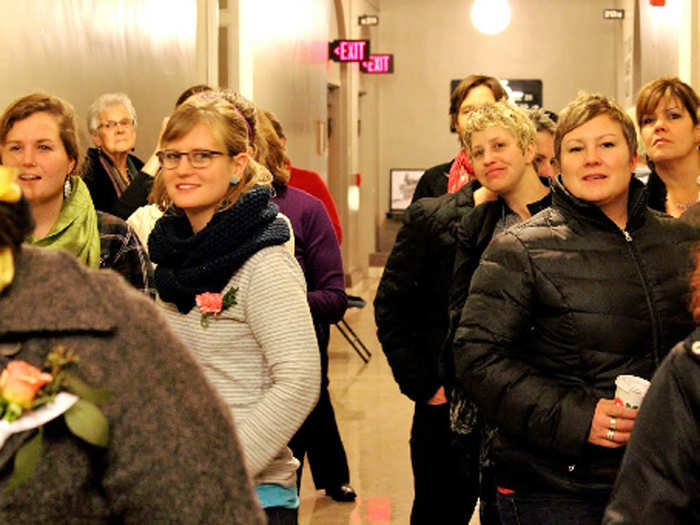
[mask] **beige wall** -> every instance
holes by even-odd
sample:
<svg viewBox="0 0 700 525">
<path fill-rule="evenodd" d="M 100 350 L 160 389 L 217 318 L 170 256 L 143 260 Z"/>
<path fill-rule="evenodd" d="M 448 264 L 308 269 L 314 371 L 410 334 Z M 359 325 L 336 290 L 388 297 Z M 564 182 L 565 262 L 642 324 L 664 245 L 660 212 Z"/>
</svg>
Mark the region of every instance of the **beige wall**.
<svg viewBox="0 0 700 525">
<path fill-rule="evenodd" d="M 681 21 L 682 7 L 685 0 L 668 0 L 665 7 L 652 6 L 646 1 L 639 1 L 639 24 L 641 51 L 640 74 L 640 80 L 642 84 L 662 76 L 677 76 L 679 71 L 679 35 L 681 28 Z"/>
<path fill-rule="evenodd" d="M 75 106 L 83 140 L 87 146 L 86 112 L 90 103 L 103 92 L 125 91 L 134 103 L 139 119 L 136 154 L 145 159 L 152 151 L 159 132 L 162 117 L 170 112 L 175 99 L 183 88 L 206 78 L 206 64 L 198 68 L 196 58 L 197 4 L 196 0 L 178 0 L 163 2 L 156 0 L 132 0 L 128 2 L 116 0 L 24 0 L 20 2 L 3 2 L 0 8 L 0 32 L 3 36 L 4 57 L 0 64 L 0 103 L 3 109 L 13 99 L 37 90 L 45 91 L 65 98 Z"/>
<path fill-rule="evenodd" d="M 274 0 L 249 0 L 249 16 L 243 23 L 256 30 L 250 32 L 252 39 L 252 90 L 249 94 L 258 105 L 276 113 L 283 125 L 288 138 L 289 154 L 295 165 L 321 173 L 325 178 L 326 170 L 325 153 L 319 149 L 319 141 L 323 132 L 326 118 L 326 67 L 328 28 L 328 0 L 297 0 L 293 2 Z"/>
<path fill-rule="evenodd" d="M 348 221 L 349 241 L 344 253 L 347 271 L 354 277 L 359 278 L 366 275 L 369 262 L 369 254 L 375 251 L 377 232 L 379 202 L 378 198 L 380 141 L 379 131 L 380 111 L 380 100 L 384 76 L 374 76 L 359 73 L 357 65 L 352 65 L 352 77 L 351 132 L 355 137 L 352 152 L 352 161 L 351 178 L 347 187 L 359 197 L 359 210 L 348 210 Z M 348 17 L 350 23 L 352 38 L 369 39 L 376 52 L 382 51 L 377 45 L 377 39 L 381 30 L 379 26 L 357 26 L 357 19 L 362 14 L 380 14 L 377 1 L 355 0 L 351 3 L 352 9 Z M 359 173 L 360 185 L 356 186 L 357 179 L 353 175 Z"/>
<path fill-rule="evenodd" d="M 285 129 L 290 157 L 296 166 L 316 171 L 326 179 L 336 202 L 344 230 L 342 250 L 346 274 L 361 276 L 367 273 L 368 253 L 373 250 L 375 231 L 378 140 L 376 111 L 377 89 L 373 88 L 363 97 L 374 109 L 367 112 L 365 127 L 371 143 L 361 151 L 358 127 L 361 80 L 356 66 L 331 64 L 327 58 L 328 41 L 335 38 L 363 38 L 356 22 L 357 16 L 365 12 L 376 12 L 376 3 L 366 0 L 229 0 L 221 14 L 221 20 L 228 28 L 228 85 L 254 100 L 256 104 L 277 114 Z M 329 83 L 336 88 L 336 110 L 332 127 L 333 137 L 328 141 L 328 107 L 327 91 Z M 352 209 L 348 204 L 348 194 L 359 195 L 360 209 Z M 357 188 L 355 174 L 364 172 L 363 183 Z"/>
<path fill-rule="evenodd" d="M 686 72 L 696 88 L 700 73 L 700 54 L 696 50 L 700 32 L 699 5 L 695 0 L 668 0 L 665 8 L 652 8 L 646 0 L 512 0 L 512 24 L 501 36 L 489 37 L 475 32 L 469 19 L 469 0 L 228 0 L 222 18 L 231 26 L 228 42 L 229 85 L 251 96 L 261 106 L 276 112 L 288 131 L 290 155 L 295 164 L 320 172 L 327 180 L 338 206 L 345 231 L 343 254 L 347 272 L 358 276 L 366 272 L 368 255 L 377 249 L 389 249 L 397 223 L 387 226 L 388 176 L 390 167 L 428 167 L 452 158 L 457 150 L 456 136 L 447 130 L 449 81 L 476 71 L 507 78 L 541 78 L 544 83 L 544 106 L 558 111 L 581 88 L 618 96 L 623 102 L 632 101 L 641 82 L 662 74 Z M 82 125 L 88 104 L 101 92 L 119 90 L 130 93 L 140 117 L 137 152 L 143 158 L 151 152 L 163 115 L 170 112 L 174 99 L 185 86 L 201 82 L 215 82 L 216 37 L 210 31 L 217 26 L 219 0 L 27 0 L 3 3 L 0 10 L 6 52 L 0 70 L 6 80 L 0 87 L 0 102 L 5 103 L 32 90 L 43 89 L 69 99 L 75 105 Z M 327 41 L 337 37 L 371 39 L 373 51 L 395 53 L 394 75 L 361 76 L 355 66 L 327 62 Z M 337 85 L 338 113 L 334 126 L 335 162 L 329 170 L 330 150 L 319 140 L 327 131 L 327 84 Z M 624 22 L 602 20 L 603 8 L 624 7 L 628 13 Z M 380 25 L 366 29 L 356 25 L 360 14 L 379 14 Z M 348 193 L 359 194 L 360 209 L 349 209 Z M 362 184 L 355 189 L 355 173 L 362 173 Z M 632 51 L 623 43 L 634 40 Z M 688 47 L 685 56 L 678 48 Z"/>
<path fill-rule="evenodd" d="M 383 51 L 395 53 L 395 74 L 383 79 L 380 97 L 380 163 L 379 167 L 380 219 L 388 204 L 388 180 L 390 168 L 427 168 L 453 158 L 458 148 L 457 137 L 448 129 L 449 81 L 474 73 L 483 73 L 505 78 L 542 78 L 544 106 L 558 112 L 581 88 L 616 96 L 616 43 L 621 30 L 619 22 L 603 20 L 601 11 L 610 6 L 610 0 L 527 0 L 511 1 L 512 19 L 510 26 L 501 35 L 487 36 L 475 31 L 468 12 L 473 2 L 465 0 L 382 0 L 378 40 Z"/>
</svg>

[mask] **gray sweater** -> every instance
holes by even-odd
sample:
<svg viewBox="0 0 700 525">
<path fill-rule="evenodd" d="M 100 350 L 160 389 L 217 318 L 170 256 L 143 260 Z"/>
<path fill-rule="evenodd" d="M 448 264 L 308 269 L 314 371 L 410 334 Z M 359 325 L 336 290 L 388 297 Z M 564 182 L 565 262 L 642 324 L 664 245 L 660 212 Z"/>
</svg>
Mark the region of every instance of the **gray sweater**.
<svg viewBox="0 0 700 525">
<path fill-rule="evenodd" d="M 207 329 L 200 325 L 201 314 L 197 305 L 184 316 L 173 305 L 157 301 L 175 333 L 179 335 L 201 364 L 207 377 L 229 407 L 236 423 L 247 467 L 256 484 L 274 483 L 289 487 L 296 484 L 296 471 L 299 465 L 286 445 L 317 402 L 320 382 L 320 366 L 319 353 L 306 295 L 305 279 L 296 261 L 283 246 L 271 246 L 263 249 L 252 255 L 234 275 L 222 293 L 237 287 L 236 304 L 210 320 Z"/>
<path fill-rule="evenodd" d="M 78 353 L 81 361 L 74 370 L 86 383 L 113 391 L 115 396 L 101 407 L 110 424 L 110 442 L 106 450 L 88 445 L 70 433 L 62 417 L 45 424 L 44 449 L 37 469 L 24 485 L 9 494 L 5 489 L 16 450 L 36 433 L 32 430 L 11 436 L 0 451 L 0 523 L 24 524 L 177 523 L 227 523 L 259 525 L 265 522 L 248 480 L 230 417 L 186 349 L 172 334 L 150 299 L 129 288 L 121 277 L 109 270 L 91 271 L 66 254 L 23 246 L 14 282 L 0 294 L 0 365 L 3 369 L 10 359 L 21 359 L 39 367 L 53 345 L 64 344 Z M 5 356 L 19 348 L 18 354 Z"/>
</svg>

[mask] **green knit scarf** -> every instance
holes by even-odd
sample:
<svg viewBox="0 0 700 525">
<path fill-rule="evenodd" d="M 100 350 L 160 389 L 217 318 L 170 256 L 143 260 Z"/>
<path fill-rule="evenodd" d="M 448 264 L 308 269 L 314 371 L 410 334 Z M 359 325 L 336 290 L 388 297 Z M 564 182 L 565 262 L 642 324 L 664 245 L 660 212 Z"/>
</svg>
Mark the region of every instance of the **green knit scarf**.
<svg viewBox="0 0 700 525">
<path fill-rule="evenodd" d="M 36 239 L 32 234 L 27 240 L 30 244 L 51 249 L 62 249 L 69 252 L 91 268 L 99 268 L 100 260 L 100 240 L 97 222 L 97 215 L 87 187 L 80 177 L 71 176 L 72 188 L 71 195 L 65 200 L 58 218 L 47 235 L 41 239 Z"/>
</svg>

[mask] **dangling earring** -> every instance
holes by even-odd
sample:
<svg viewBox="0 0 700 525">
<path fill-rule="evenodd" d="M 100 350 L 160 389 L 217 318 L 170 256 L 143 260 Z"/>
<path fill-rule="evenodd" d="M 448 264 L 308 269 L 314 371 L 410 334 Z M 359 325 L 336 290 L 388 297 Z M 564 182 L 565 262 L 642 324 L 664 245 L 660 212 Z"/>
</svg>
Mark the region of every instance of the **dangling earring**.
<svg viewBox="0 0 700 525">
<path fill-rule="evenodd" d="M 66 177 L 63 187 L 63 195 L 64 199 L 68 199 L 70 196 L 72 192 L 72 184 L 70 175 Z"/>
<path fill-rule="evenodd" d="M 238 177 L 234 175 L 231 180 L 230 183 L 230 185 L 234 185 L 234 186 L 238 184 L 239 183 L 239 179 Z"/>
</svg>

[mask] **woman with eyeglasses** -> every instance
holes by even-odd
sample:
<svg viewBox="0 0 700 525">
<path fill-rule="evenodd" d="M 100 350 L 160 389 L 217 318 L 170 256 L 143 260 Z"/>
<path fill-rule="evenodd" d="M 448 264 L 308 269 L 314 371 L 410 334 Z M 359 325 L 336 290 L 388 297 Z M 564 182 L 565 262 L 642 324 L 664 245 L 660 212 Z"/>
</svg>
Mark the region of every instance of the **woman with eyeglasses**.
<svg viewBox="0 0 700 525">
<path fill-rule="evenodd" d="M 88 109 L 87 122 L 89 132 L 94 146 L 88 150 L 83 169 L 83 177 L 87 185 L 96 209 L 112 214 L 125 219 L 139 207 L 145 205 L 157 166 L 157 161 L 154 157 L 146 165 L 138 158 L 130 153 L 134 148 L 136 137 L 137 117 L 133 104 L 125 93 L 107 93 L 97 98 Z"/>
<path fill-rule="evenodd" d="M 291 253 L 282 245 L 291 236 L 285 221 L 277 216 L 277 207 L 270 202 L 272 175 L 249 156 L 249 140 L 253 133 L 241 110 L 219 93 L 202 93 L 189 99 L 172 114 L 164 131 L 158 156 L 163 167 L 159 175 L 166 193 L 156 201 L 165 203 L 169 209 L 157 222 L 149 237 L 149 252 L 156 265 L 155 278 L 159 306 L 175 332 L 182 338 L 230 409 L 237 428 L 246 464 L 270 523 L 296 524 L 299 501 L 295 475 L 299 464 L 286 445 L 317 402 L 320 382 L 319 352 L 307 300 L 305 278 Z"/>
<path fill-rule="evenodd" d="M 72 105 L 58 97 L 41 93 L 35 93 L 20 98 L 9 105 L 0 118 L 0 154 L 3 165 L 19 168 L 18 181 L 26 198 L 30 202 L 35 228 L 26 241 L 41 247 L 66 250 L 91 268 L 110 268 L 120 273 L 134 287 L 148 294 L 154 294 L 152 282 L 153 274 L 148 256 L 133 229 L 118 217 L 96 210 L 85 182 L 77 174 L 80 155 L 76 121 Z"/>
</svg>

